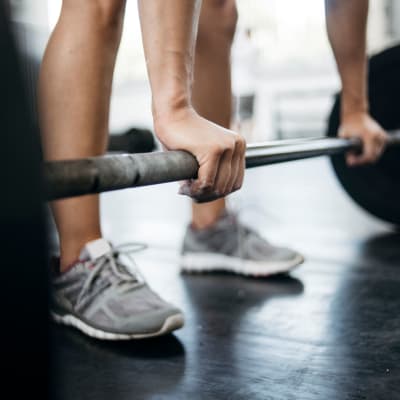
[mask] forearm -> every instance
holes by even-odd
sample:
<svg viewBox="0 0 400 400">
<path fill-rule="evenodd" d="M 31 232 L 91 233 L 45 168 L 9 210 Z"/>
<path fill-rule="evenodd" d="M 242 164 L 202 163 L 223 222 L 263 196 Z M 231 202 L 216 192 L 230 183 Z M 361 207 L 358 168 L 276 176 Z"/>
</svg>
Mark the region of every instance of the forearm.
<svg viewBox="0 0 400 400">
<path fill-rule="evenodd" d="M 195 47 L 201 4 L 201 0 L 139 0 L 139 8 L 147 66 L 152 93 L 152 107 L 155 132 L 166 149 L 187 151 L 195 156 L 199 166 L 197 179 L 188 181 L 181 188 L 180 193 L 188 195 L 198 201 L 209 201 L 225 196 L 241 187 L 243 181 L 245 161 L 245 142 L 242 137 L 207 120 L 196 113 L 191 105 Z"/>
<path fill-rule="evenodd" d="M 201 5 L 201 0 L 139 0 L 139 8 L 146 61 L 153 98 L 152 106 L 155 121 L 166 118 L 173 113 L 191 105 L 191 96 L 196 36 Z"/>
<path fill-rule="evenodd" d="M 325 0 L 326 6 L 326 20 L 329 39 L 335 56 L 342 84 L 342 116 L 359 112 L 367 112 L 369 107 L 368 103 L 367 88 L 367 68 L 366 45 L 366 30 L 368 14 L 368 0 Z"/>
</svg>

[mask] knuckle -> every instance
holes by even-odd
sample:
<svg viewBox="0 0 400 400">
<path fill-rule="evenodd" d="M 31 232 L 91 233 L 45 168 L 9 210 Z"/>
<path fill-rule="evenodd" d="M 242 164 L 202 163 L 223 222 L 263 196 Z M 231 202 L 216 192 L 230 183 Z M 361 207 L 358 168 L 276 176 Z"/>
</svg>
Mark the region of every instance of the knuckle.
<svg viewBox="0 0 400 400">
<path fill-rule="evenodd" d="M 237 143 L 235 137 L 229 137 L 228 141 L 227 139 L 226 147 L 228 151 L 234 151 L 235 148 Z"/>
<path fill-rule="evenodd" d="M 212 154 L 215 156 L 219 157 L 223 154 L 226 149 L 225 149 L 224 145 L 221 144 L 217 144 L 219 145 L 214 146 L 212 150 Z"/>
<path fill-rule="evenodd" d="M 236 135 L 233 137 L 234 143 L 234 145 L 236 149 L 241 145 L 240 143 L 240 139 L 238 135 Z"/>
<path fill-rule="evenodd" d="M 233 135 L 235 142 L 235 143 L 239 144 L 243 142 L 244 142 L 244 140 L 243 136 L 240 135 L 236 133 Z"/>
<path fill-rule="evenodd" d="M 381 143 L 383 140 L 383 136 L 378 132 L 376 132 L 373 136 L 372 138 L 374 142 L 379 143 Z"/>
<path fill-rule="evenodd" d="M 244 152 L 246 148 L 246 142 L 244 138 L 240 136 L 239 136 L 237 140 L 236 146 L 237 148 L 240 152 Z"/>
</svg>

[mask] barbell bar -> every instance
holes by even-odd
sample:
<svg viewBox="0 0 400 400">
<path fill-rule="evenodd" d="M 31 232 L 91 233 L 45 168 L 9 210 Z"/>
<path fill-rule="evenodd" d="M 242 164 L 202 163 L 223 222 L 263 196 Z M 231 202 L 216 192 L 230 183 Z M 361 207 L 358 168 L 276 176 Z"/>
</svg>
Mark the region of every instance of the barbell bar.
<svg viewBox="0 0 400 400">
<path fill-rule="evenodd" d="M 194 156 L 184 151 L 169 151 L 143 154 L 108 155 L 82 159 L 45 162 L 44 167 L 45 186 L 48 200 L 54 200 L 69 197 L 92 194 L 109 191 L 151 185 L 197 178 L 198 164 Z M 320 139 L 295 142 L 281 146 L 263 147 L 250 147 L 246 152 L 246 168 L 250 168 L 303 159 L 328 155 L 343 154 L 350 151 L 357 152 L 361 150 L 361 143 L 357 140 L 353 140 L 333 138 L 324 138 Z M 400 146 L 400 132 L 391 132 L 388 147 Z"/>
<path fill-rule="evenodd" d="M 319 137 L 308 137 L 289 139 L 285 139 L 269 141 L 253 143 L 248 144 L 247 146 L 247 150 L 253 150 L 258 149 L 269 148 L 279 146 L 289 145 L 302 143 L 312 141 L 318 140 L 327 138 L 325 137 L 327 136 L 323 136 Z"/>
</svg>

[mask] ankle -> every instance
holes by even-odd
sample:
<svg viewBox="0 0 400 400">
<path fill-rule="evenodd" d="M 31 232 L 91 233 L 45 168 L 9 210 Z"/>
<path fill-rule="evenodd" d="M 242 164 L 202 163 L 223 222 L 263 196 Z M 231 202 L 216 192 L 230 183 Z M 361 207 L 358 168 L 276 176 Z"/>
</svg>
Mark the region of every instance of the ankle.
<svg viewBox="0 0 400 400">
<path fill-rule="evenodd" d="M 206 229 L 211 227 L 223 216 L 227 213 L 226 204 L 225 199 L 219 199 L 210 203 L 202 204 L 192 203 L 192 223 L 191 225 L 193 229 L 198 230 Z"/>
<path fill-rule="evenodd" d="M 198 216 L 193 216 L 191 224 L 191 227 L 195 230 L 201 230 L 208 229 L 212 227 L 226 214 L 226 210 L 222 210 L 221 212 L 215 213 L 211 213 Z"/>
<path fill-rule="evenodd" d="M 82 250 L 86 244 L 94 240 L 101 238 L 101 235 L 94 235 L 83 238 L 79 240 L 69 241 L 61 241 L 60 252 L 60 271 L 61 273 L 65 272 L 71 268 L 71 266 L 75 264 L 79 259 Z"/>
<path fill-rule="evenodd" d="M 64 258 L 60 257 L 59 264 L 59 273 L 62 274 L 68 271 L 77 263 L 78 259 L 78 257 L 73 260 L 69 258 Z"/>
</svg>

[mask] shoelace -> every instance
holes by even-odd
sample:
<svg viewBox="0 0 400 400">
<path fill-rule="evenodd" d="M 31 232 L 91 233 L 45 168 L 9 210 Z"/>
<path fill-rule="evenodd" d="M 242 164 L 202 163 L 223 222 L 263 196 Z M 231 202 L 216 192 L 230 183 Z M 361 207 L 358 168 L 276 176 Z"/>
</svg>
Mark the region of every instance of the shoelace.
<svg viewBox="0 0 400 400">
<path fill-rule="evenodd" d="M 117 278 L 118 284 L 124 283 L 126 291 L 130 290 L 144 282 L 144 278 L 140 273 L 135 262 L 129 254 L 136 252 L 141 251 L 147 248 L 147 244 L 137 243 L 126 243 L 118 246 L 112 249 L 112 251 L 104 255 L 95 261 L 96 265 L 90 273 L 85 282 L 77 298 L 76 307 L 79 307 L 84 301 L 85 295 L 91 292 L 92 285 L 105 269 L 109 265 L 109 270 L 112 276 Z M 133 267 L 133 271 L 128 271 L 126 266 L 121 263 L 117 258 L 122 254 L 129 258 Z M 108 278 L 109 285 L 112 285 L 115 281 L 108 276 L 104 276 L 104 278 Z"/>
</svg>

